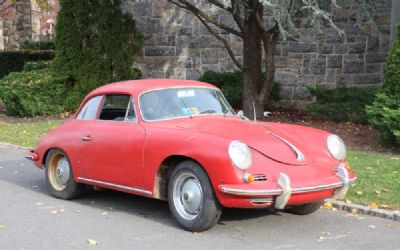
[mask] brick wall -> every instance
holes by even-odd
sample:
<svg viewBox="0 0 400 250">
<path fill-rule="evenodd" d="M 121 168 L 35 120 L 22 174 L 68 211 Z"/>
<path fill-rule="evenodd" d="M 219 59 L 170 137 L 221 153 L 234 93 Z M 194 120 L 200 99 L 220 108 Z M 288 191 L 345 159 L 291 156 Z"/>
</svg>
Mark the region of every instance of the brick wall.
<svg viewBox="0 0 400 250">
<path fill-rule="evenodd" d="M 277 47 L 276 53 L 276 78 L 281 84 L 281 105 L 288 107 L 302 107 L 313 99 L 304 86 L 308 85 L 347 86 L 365 86 L 378 85 L 382 83 L 385 66 L 385 61 L 390 44 L 390 26 L 391 0 L 378 0 L 380 7 L 374 9 L 373 17 L 380 32 L 375 32 L 368 26 L 361 23 L 360 27 L 355 27 L 355 20 L 358 13 L 355 4 L 356 0 L 342 1 L 342 8 L 335 13 L 335 20 L 339 27 L 345 30 L 346 35 L 342 38 L 332 28 L 322 28 L 319 32 L 312 28 L 300 25 L 301 35 L 297 41 L 293 40 L 282 41 Z M 126 11 L 132 13 L 145 36 L 145 45 L 137 65 L 143 72 L 145 78 L 175 78 L 196 79 L 207 70 L 226 71 L 236 70 L 222 44 L 213 37 L 198 20 L 189 13 L 177 8 L 165 0 L 155 1 L 148 0 L 134 3 L 130 1 L 123 4 L 122 8 Z M 241 41 L 235 37 L 222 33 L 230 41 L 236 55 L 240 58 L 241 54 Z M 220 20 L 233 22 L 228 14 L 218 9 L 210 9 L 210 5 L 203 5 L 208 11 L 218 13 Z"/>
</svg>

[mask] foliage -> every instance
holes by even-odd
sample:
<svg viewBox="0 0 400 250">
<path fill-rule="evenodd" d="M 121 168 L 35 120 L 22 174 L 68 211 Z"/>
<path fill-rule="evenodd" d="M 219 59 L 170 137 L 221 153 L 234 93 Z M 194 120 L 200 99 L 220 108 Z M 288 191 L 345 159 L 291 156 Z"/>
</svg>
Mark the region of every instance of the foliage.
<svg viewBox="0 0 400 250">
<path fill-rule="evenodd" d="M 36 121 L 30 122 L 26 121 L 22 122 L 0 122 L 0 141 L 10 143 L 21 146 L 32 147 L 36 144 L 37 140 L 50 130 L 61 124 L 62 120 L 43 120 L 41 121 Z"/>
<path fill-rule="evenodd" d="M 55 46 L 53 41 L 49 39 L 44 39 L 46 40 L 37 41 L 33 41 L 27 40 L 23 41 L 20 45 L 20 49 L 27 50 L 55 50 Z"/>
<path fill-rule="evenodd" d="M 367 107 L 366 110 L 369 117 L 369 122 L 380 132 L 381 140 L 383 143 L 400 145 L 400 25 L 398 25 L 397 37 L 393 45 L 387 61 L 387 68 L 383 86 L 381 90 L 377 95 L 373 105 Z"/>
<path fill-rule="evenodd" d="M 87 1 L 76 1 L 60 0 L 61 8 L 56 26 L 56 31 L 55 44 L 57 49 L 55 58 L 53 62 L 52 67 L 56 75 L 69 75 L 74 79 L 75 83 L 66 101 L 66 108 L 71 110 L 75 108 L 86 94 L 93 89 L 103 84 L 115 81 L 138 78 L 141 75 L 132 66 L 138 53 L 141 48 L 143 39 L 131 15 L 121 12 L 120 6 L 121 0 Z"/>
<path fill-rule="evenodd" d="M 29 71 L 42 69 L 49 68 L 51 63 L 51 61 L 47 61 L 41 60 L 43 61 L 30 61 L 26 62 L 23 68 L 23 71 Z"/>
<path fill-rule="evenodd" d="M 372 103 L 377 90 L 370 88 L 342 87 L 331 89 L 320 87 L 315 88 L 309 88 L 310 93 L 316 97 L 316 101 L 308 106 L 305 111 L 312 116 L 319 119 L 338 121 L 348 121 L 360 123 L 368 123 L 367 115 L 365 111 L 365 106 Z"/>
<path fill-rule="evenodd" d="M 345 198 L 355 203 L 369 206 L 373 208 L 389 208 L 397 210 L 400 209 L 400 167 L 400 156 L 389 156 L 366 152 L 349 151 L 347 159 L 358 178 L 355 184 L 349 191 Z"/>
<path fill-rule="evenodd" d="M 42 69 L 38 70 L 26 71 L 12 73 L 0 80 L 0 98 L 4 103 L 8 114 L 18 116 L 29 116 L 48 115 L 61 113 L 64 110 L 63 105 L 64 99 L 68 89 L 67 87 L 69 79 L 65 77 L 61 77 L 55 78 L 51 76 L 49 69 Z"/>
<path fill-rule="evenodd" d="M 241 109 L 242 102 L 243 82 L 243 73 L 240 71 L 227 72 L 223 72 L 207 71 L 201 76 L 199 80 L 205 82 L 211 83 L 220 88 L 224 94 L 228 101 L 233 107 L 237 109 Z M 280 86 L 278 82 L 275 82 L 272 92 L 271 96 L 271 100 L 278 101 L 280 98 L 279 94 L 280 90 Z"/>
<path fill-rule="evenodd" d="M 22 51 L 0 51 L 0 79 L 6 75 L 11 72 L 17 72 L 22 70 L 26 62 L 30 61 L 34 61 L 51 60 L 54 56 L 54 51 L 26 51 L 20 50 Z"/>
</svg>

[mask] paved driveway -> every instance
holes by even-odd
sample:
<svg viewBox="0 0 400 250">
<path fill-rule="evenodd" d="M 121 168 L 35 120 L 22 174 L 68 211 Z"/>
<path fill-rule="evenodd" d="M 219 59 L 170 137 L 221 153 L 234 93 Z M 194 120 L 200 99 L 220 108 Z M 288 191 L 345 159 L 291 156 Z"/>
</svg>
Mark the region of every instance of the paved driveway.
<svg viewBox="0 0 400 250">
<path fill-rule="evenodd" d="M 207 232 L 199 233 L 189 233 L 179 228 L 169 212 L 167 203 L 113 191 L 89 192 L 79 200 L 65 201 L 52 198 L 46 190 L 43 172 L 33 167 L 32 163 L 24 159 L 24 151 L 0 145 L 0 226 L 0 246 L 1 250 L 16 249 L 190 249 L 336 249 L 400 249 L 400 222 L 366 216 L 352 216 L 348 213 L 323 209 L 309 216 L 297 216 L 279 212 L 275 213 L 263 210 L 246 210 L 226 209 L 219 224 Z M 92 246 L 88 243 L 88 239 L 94 239 L 99 245 Z"/>
</svg>

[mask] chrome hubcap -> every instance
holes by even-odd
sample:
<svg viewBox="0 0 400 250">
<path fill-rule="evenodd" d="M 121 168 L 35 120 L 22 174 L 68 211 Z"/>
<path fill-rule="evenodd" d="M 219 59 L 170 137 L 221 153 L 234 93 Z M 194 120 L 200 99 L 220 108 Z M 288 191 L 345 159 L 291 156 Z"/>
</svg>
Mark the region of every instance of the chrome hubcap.
<svg viewBox="0 0 400 250">
<path fill-rule="evenodd" d="M 177 211 L 181 217 L 187 220 L 192 220 L 196 218 L 200 212 L 203 200 L 203 194 L 201 186 L 198 179 L 193 175 L 189 173 L 183 173 L 177 177 L 173 189 L 173 199 L 175 207 Z"/>
<path fill-rule="evenodd" d="M 57 173 L 56 171 L 57 180 L 60 184 L 65 185 L 68 181 L 70 176 L 69 167 L 68 161 L 64 158 L 63 158 L 61 159 L 60 159 L 57 165 Z"/>
</svg>

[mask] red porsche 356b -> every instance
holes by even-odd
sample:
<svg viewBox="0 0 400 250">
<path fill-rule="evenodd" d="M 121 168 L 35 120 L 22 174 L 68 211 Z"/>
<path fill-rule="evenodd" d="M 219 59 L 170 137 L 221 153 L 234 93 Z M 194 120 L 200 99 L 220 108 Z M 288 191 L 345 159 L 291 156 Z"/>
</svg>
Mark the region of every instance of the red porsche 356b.
<svg viewBox="0 0 400 250">
<path fill-rule="evenodd" d="M 78 198 L 84 185 L 97 186 L 168 201 L 172 215 L 184 229 L 191 231 L 207 230 L 218 222 L 223 207 L 250 208 L 272 207 L 298 214 L 309 214 L 317 210 L 324 199 L 332 197 L 343 197 L 356 177 L 345 160 L 346 154 L 345 145 L 339 137 L 324 131 L 301 126 L 277 123 L 250 121 L 241 115 L 237 115 L 218 88 L 210 84 L 194 81 L 161 79 L 128 81 L 105 85 L 89 93 L 74 116 L 39 140 L 35 148 L 27 156 L 39 168 L 44 169 L 47 185 L 52 195 L 62 199 Z"/>
</svg>

